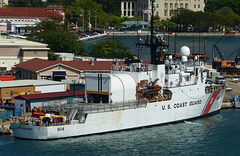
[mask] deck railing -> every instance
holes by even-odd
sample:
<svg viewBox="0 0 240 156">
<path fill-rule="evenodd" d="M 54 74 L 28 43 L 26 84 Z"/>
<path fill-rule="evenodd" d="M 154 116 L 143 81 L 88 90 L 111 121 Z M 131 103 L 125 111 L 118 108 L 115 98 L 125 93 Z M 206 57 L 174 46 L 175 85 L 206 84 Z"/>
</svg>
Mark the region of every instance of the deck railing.
<svg viewBox="0 0 240 156">
<path fill-rule="evenodd" d="M 147 101 L 145 100 L 140 100 L 138 101 L 128 101 L 124 102 L 106 103 L 86 103 L 68 104 L 62 104 L 60 105 L 52 103 L 51 104 L 45 103 L 44 103 L 43 107 L 42 107 L 44 111 L 60 111 L 62 110 L 68 112 L 72 110 L 78 110 L 78 112 L 90 114 L 93 113 L 107 112 L 123 110 L 140 108 L 145 107 L 146 107 L 147 103 Z"/>
</svg>

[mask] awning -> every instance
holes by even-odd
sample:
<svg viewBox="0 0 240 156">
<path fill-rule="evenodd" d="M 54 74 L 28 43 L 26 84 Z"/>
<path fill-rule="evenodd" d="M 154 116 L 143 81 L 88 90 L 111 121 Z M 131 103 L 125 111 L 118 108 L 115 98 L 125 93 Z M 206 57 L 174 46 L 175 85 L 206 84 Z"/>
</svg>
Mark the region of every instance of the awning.
<svg viewBox="0 0 240 156">
<path fill-rule="evenodd" d="M 62 77 L 67 75 L 66 72 L 67 71 L 53 71 L 53 77 Z"/>
<path fill-rule="evenodd" d="M 122 24 L 127 25 L 148 25 L 150 24 L 144 21 L 124 21 L 126 22 L 122 22 Z"/>
</svg>

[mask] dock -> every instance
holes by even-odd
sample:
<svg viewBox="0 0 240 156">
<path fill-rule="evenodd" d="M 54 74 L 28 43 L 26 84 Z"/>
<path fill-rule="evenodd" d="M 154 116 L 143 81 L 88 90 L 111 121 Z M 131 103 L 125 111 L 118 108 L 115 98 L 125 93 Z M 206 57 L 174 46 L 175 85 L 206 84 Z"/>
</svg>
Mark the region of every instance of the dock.
<svg viewBox="0 0 240 156">
<path fill-rule="evenodd" d="M 221 108 L 223 109 L 226 108 L 231 108 L 235 107 L 234 103 L 230 102 L 232 101 L 232 97 L 236 95 L 240 95 L 240 82 L 237 81 L 233 82 L 235 81 L 231 81 L 233 80 L 229 78 L 230 79 L 226 79 L 227 89 L 228 89 L 225 94 Z M 228 91 L 229 90 L 231 91 Z"/>
</svg>

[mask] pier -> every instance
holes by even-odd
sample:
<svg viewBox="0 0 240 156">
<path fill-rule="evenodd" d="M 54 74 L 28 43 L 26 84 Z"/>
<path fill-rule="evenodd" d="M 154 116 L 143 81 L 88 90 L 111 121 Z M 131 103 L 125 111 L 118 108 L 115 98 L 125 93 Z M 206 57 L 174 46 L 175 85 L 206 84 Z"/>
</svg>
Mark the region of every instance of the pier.
<svg viewBox="0 0 240 156">
<path fill-rule="evenodd" d="M 232 81 L 232 79 L 231 78 L 227 78 L 226 81 L 227 86 L 226 91 L 222 105 L 221 109 L 222 107 L 222 109 L 225 108 L 232 108 L 236 106 L 230 101 L 232 101 L 232 97 L 236 95 L 240 95 L 240 84 L 239 80 L 237 81 Z"/>
</svg>

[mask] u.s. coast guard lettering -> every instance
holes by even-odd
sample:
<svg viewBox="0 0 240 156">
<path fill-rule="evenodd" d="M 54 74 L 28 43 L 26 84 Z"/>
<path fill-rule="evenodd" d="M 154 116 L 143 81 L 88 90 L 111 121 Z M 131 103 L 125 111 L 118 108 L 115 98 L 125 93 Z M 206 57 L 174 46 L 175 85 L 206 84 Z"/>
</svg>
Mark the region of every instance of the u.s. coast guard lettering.
<svg viewBox="0 0 240 156">
<path fill-rule="evenodd" d="M 190 101 L 188 105 L 188 102 L 184 102 L 176 103 L 171 106 L 170 104 L 166 105 L 162 105 L 162 110 L 167 110 L 173 108 L 175 109 L 180 108 L 187 107 L 189 104 L 189 106 L 200 105 L 202 102 L 202 100 L 198 100 L 194 101 Z"/>
</svg>

